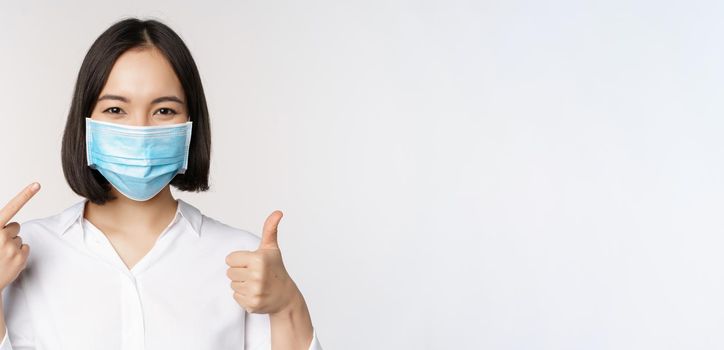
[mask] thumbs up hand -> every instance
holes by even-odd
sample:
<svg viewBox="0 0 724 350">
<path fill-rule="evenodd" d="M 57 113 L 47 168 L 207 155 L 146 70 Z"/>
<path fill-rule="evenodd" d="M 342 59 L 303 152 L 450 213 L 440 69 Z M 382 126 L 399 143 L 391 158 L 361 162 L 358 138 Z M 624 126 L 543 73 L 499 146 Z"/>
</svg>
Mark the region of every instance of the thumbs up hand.
<svg viewBox="0 0 724 350">
<path fill-rule="evenodd" d="M 23 243 L 21 236 L 18 235 L 21 226 L 16 222 L 10 222 L 20 209 L 37 193 L 40 188 L 39 182 L 29 185 L 18 194 L 0 210 L 0 291 L 17 278 L 21 271 L 25 268 L 29 252 L 29 246 Z"/>
<path fill-rule="evenodd" d="M 277 241 L 277 228 L 283 214 L 278 210 L 270 214 L 264 224 L 260 245 L 256 251 L 235 251 L 226 256 L 226 262 L 228 266 L 227 275 L 231 281 L 231 287 L 234 291 L 233 296 L 239 305 L 249 313 L 273 314 L 284 310 L 291 305 L 301 294 L 296 285 L 287 272 L 284 266 L 281 253 Z"/>
</svg>

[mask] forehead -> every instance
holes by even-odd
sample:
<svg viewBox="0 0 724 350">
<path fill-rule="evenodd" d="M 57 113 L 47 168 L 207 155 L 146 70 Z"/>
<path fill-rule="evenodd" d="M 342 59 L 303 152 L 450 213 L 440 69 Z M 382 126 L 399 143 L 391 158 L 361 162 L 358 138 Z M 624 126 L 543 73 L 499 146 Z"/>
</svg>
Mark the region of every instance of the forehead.
<svg viewBox="0 0 724 350">
<path fill-rule="evenodd" d="M 129 98 L 131 102 L 149 100 L 164 95 L 176 95 L 183 98 L 183 88 L 169 61 L 156 47 L 150 48 L 136 48 L 128 50 L 119 56 L 112 68 L 108 79 L 102 90 L 100 96 L 107 93 L 121 95 Z"/>
</svg>

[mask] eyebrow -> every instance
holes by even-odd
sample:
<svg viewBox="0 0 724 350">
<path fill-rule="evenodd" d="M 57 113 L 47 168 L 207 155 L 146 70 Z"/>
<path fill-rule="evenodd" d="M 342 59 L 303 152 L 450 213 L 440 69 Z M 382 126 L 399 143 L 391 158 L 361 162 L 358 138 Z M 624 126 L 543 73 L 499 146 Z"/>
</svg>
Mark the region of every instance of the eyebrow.
<svg viewBox="0 0 724 350">
<path fill-rule="evenodd" d="M 163 96 L 155 99 L 150 104 L 154 104 L 166 101 L 177 102 L 181 104 L 185 103 L 179 98 L 175 96 Z M 118 100 L 127 103 L 129 102 L 129 99 L 123 96 L 106 94 L 97 99 L 98 101 L 105 100 Z"/>
</svg>

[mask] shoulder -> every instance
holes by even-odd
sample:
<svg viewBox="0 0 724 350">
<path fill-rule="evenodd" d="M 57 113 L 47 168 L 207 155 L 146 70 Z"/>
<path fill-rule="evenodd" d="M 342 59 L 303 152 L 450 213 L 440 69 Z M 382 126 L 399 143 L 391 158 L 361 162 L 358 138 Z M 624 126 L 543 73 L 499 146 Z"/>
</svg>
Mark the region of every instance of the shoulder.
<svg viewBox="0 0 724 350">
<path fill-rule="evenodd" d="M 235 227 L 203 214 L 202 213 L 201 234 L 202 238 L 214 241 L 221 242 L 232 245 L 239 249 L 246 249 L 253 250 L 257 248 L 261 240 L 260 237 L 250 231 Z"/>
<path fill-rule="evenodd" d="M 77 202 L 67 207 L 60 212 L 52 215 L 28 220 L 20 222 L 20 231 L 19 235 L 23 235 L 24 238 L 29 235 L 42 234 L 46 235 L 50 233 L 56 234 L 60 234 L 64 231 L 76 220 L 80 217 L 84 206 L 85 200 Z"/>
<path fill-rule="evenodd" d="M 192 204 L 181 199 L 178 199 L 180 212 L 188 221 L 193 229 L 197 230 L 202 242 L 208 242 L 214 245 L 227 246 L 232 246 L 241 249 L 256 249 L 261 240 L 260 237 L 246 230 L 229 225 L 205 214 L 198 208 Z"/>
</svg>

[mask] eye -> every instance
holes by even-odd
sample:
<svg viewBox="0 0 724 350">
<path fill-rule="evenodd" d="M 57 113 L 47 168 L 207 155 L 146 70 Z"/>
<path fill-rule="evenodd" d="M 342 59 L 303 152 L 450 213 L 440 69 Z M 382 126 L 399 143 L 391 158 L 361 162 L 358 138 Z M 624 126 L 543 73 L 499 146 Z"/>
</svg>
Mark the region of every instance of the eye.
<svg viewBox="0 0 724 350">
<path fill-rule="evenodd" d="M 105 113 L 116 114 L 120 114 L 116 112 L 107 112 L 110 110 L 118 110 L 122 111 L 123 110 L 118 107 L 110 107 L 106 109 L 102 112 Z"/>
<path fill-rule="evenodd" d="M 160 113 L 161 115 L 168 116 L 173 116 L 177 114 L 178 113 L 174 110 L 170 108 L 161 108 L 157 111 L 162 112 L 160 111 L 165 111 L 165 114 L 164 112 Z"/>
</svg>

